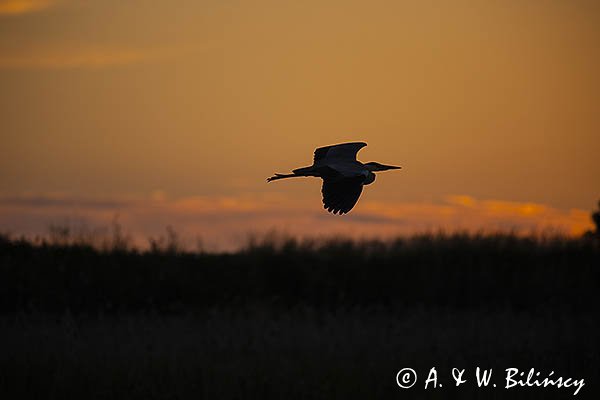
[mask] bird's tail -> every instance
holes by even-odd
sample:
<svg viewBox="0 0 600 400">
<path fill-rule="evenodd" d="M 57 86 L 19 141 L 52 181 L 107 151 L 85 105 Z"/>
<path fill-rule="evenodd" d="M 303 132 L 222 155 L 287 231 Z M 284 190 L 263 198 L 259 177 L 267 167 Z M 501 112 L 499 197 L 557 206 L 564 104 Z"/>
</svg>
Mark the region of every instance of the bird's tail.
<svg viewBox="0 0 600 400">
<path fill-rule="evenodd" d="M 307 166 L 309 167 L 304 167 L 295 169 L 292 171 L 295 175 L 302 176 L 314 176 L 313 171 L 313 166 Z"/>
</svg>

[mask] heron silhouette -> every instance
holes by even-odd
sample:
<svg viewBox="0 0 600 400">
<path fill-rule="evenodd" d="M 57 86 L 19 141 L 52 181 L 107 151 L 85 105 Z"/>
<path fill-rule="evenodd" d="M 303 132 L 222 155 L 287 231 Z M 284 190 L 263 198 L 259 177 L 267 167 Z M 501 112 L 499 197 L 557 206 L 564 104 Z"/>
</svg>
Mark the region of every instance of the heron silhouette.
<svg viewBox="0 0 600 400">
<path fill-rule="evenodd" d="M 277 174 L 268 178 L 267 182 L 286 178 L 299 177 L 318 177 L 323 179 L 322 191 L 324 208 L 331 213 L 341 215 L 349 212 L 356 204 L 362 192 L 363 186 L 373 183 L 376 178 L 374 172 L 398 169 L 402 167 L 386 165 L 375 162 L 362 163 L 356 159 L 357 152 L 368 144 L 361 142 L 350 142 L 317 148 L 314 153 L 313 165 L 293 170 L 291 174 Z"/>
</svg>

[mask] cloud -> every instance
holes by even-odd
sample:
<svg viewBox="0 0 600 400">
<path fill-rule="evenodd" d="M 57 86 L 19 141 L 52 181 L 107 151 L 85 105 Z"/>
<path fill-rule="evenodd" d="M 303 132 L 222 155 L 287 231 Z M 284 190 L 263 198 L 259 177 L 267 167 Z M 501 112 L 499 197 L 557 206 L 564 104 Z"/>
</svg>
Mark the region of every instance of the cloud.
<svg viewBox="0 0 600 400">
<path fill-rule="evenodd" d="M 12 196 L 0 197 L 0 206 L 9 207 L 26 208 L 74 208 L 72 207 L 95 209 L 114 209 L 128 206 L 130 203 L 122 200 L 112 199 L 94 199 L 52 194 L 44 195 Z"/>
<path fill-rule="evenodd" d="M 446 197 L 447 202 L 451 204 L 458 205 L 466 207 L 473 207 L 476 205 L 476 201 L 473 197 L 465 195 L 452 195 Z"/>
<path fill-rule="evenodd" d="M 104 47 L 84 49 L 47 49 L 30 52 L 31 53 L 13 55 L 7 54 L 0 56 L 0 69 L 69 69 L 88 68 L 95 69 L 139 63 L 140 62 L 160 58 L 160 52 L 151 50 L 133 49 L 127 49 Z"/>
<path fill-rule="evenodd" d="M 56 70 L 87 69 L 99 69 L 147 62 L 164 61 L 175 59 L 183 55 L 205 50 L 210 47 L 210 44 L 184 43 L 179 43 L 175 45 L 161 45 L 146 47 L 127 46 L 116 44 L 94 44 L 38 43 L 38 44 L 15 49 L 0 49 L 0 69 L 29 69 L 33 70 L 44 69 Z"/>
<path fill-rule="evenodd" d="M 51 7 L 59 3 L 59 1 L 55 0 L 0 0 L 0 16 L 5 15 L 11 16 L 25 14 L 42 11 Z"/>
<path fill-rule="evenodd" d="M 147 238 L 162 235 L 166 226 L 172 226 L 184 237 L 193 238 L 202 237 L 205 244 L 214 249 L 232 249 L 243 243 L 248 234 L 266 232 L 275 229 L 290 235 L 305 236 L 341 235 L 355 238 L 378 237 L 382 238 L 436 230 L 481 232 L 513 231 L 519 233 L 543 232 L 549 230 L 575 235 L 580 234 L 591 227 L 589 211 L 577 209 L 564 210 L 537 203 L 508 201 L 491 199 L 479 200 L 467 195 L 451 196 L 438 203 L 416 202 L 379 202 L 362 200 L 351 214 L 344 216 L 331 215 L 322 210 L 319 203 L 307 202 L 274 194 L 227 196 L 193 196 L 171 199 L 163 191 L 156 191 L 147 197 L 129 198 L 89 198 L 57 194 L 43 194 L 0 197 L 0 227 L 13 233 L 33 235 L 46 233 L 49 225 L 64 221 L 83 220 L 92 227 L 108 226 L 118 213 L 120 221 L 141 247 L 147 245 Z"/>
<path fill-rule="evenodd" d="M 446 202 L 455 207 L 454 212 L 461 217 L 463 221 L 472 221 L 471 226 L 477 221 L 484 221 L 490 226 L 509 228 L 511 223 L 514 229 L 545 229 L 554 228 L 562 230 L 570 234 L 580 234 L 591 227 L 589 212 L 578 209 L 563 210 L 542 204 L 530 202 L 520 202 L 500 200 L 478 200 L 470 196 L 462 195 L 446 196 Z"/>
<path fill-rule="evenodd" d="M 349 223 L 357 223 L 380 224 L 385 224 L 387 223 L 402 224 L 407 222 L 399 218 L 391 218 L 383 215 L 379 215 L 371 213 L 351 213 L 346 215 L 342 218 L 338 218 L 338 220 Z M 315 215 L 315 219 L 323 220 L 327 220 L 331 218 L 331 215 L 320 212 Z"/>
</svg>

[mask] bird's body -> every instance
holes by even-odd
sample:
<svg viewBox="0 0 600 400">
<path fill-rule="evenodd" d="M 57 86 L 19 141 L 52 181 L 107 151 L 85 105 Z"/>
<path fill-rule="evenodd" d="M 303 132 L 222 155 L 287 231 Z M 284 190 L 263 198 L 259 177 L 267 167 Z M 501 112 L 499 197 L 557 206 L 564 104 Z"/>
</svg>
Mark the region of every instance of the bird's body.
<svg viewBox="0 0 600 400">
<path fill-rule="evenodd" d="M 375 179 L 375 172 L 393 169 L 399 169 L 399 167 L 384 165 L 375 162 L 363 163 L 357 160 L 356 156 L 359 150 L 368 144 L 362 142 L 352 142 L 317 148 L 314 153 L 313 165 L 306 167 L 294 169 L 292 174 L 277 174 L 267 179 L 268 182 L 279 179 L 295 177 L 318 177 L 323 179 L 322 191 L 324 208 L 335 214 L 344 214 L 350 211 L 358 201 L 364 185 L 371 184 Z"/>
</svg>

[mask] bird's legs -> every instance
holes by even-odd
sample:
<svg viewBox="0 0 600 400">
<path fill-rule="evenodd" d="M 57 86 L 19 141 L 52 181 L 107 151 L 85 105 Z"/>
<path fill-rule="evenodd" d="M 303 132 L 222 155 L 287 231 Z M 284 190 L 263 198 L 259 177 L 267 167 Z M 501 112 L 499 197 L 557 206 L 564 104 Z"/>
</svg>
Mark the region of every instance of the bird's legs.
<svg viewBox="0 0 600 400">
<path fill-rule="evenodd" d="M 299 177 L 303 175 L 298 175 L 293 173 L 291 174 L 280 174 L 276 173 L 274 176 L 267 178 L 267 182 L 272 182 L 270 181 L 281 179 L 295 177 Z"/>
<path fill-rule="evenodd" d="M 314 166 L 308 166 L 310 167 L 305 167 L 294 169 L 291 174 L 281 174 L 277 173 L 273 176 L 267 179 L 267 182 L 280 179 L 296 177 L 301 177 L 318 176 L 320 175 L 316 174 L 315 175 Z"/>
</svg>

